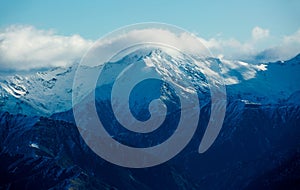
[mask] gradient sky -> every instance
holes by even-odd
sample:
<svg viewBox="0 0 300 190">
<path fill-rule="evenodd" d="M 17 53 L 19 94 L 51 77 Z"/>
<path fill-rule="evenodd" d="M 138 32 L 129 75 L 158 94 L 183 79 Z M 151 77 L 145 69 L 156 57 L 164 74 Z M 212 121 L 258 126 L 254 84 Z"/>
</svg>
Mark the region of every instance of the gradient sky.
<svg viewBox="0 0 300 190">
<path fill-rule="evenodd" d="M 238 1 L 230 0 L 225 3 L 214 0 L 204 1 L 186 1 L 166 0 L 132 1 L 134 0 L 124 1 L 109 0 L 103 2 L 95 0 L 88 1 L 78 0 L 48 0 L 43 1 L 37 0 L 0 0 L 0 28 L 4 28 L 13 24 L 19 24 L 32 25 L 41 29 L 53 29 L 59 34 L 65 35 L 78 34 L 85 38 L 94 40 L 109 32 L 125 25 L 132 24 L 139 22 L 147 22 L 151 21 L 162 22 L 176 25 L 195 33 L 204 38 L 210 38 L 220 35 L 225 38 L 235 38 L 242 41 L 246 41 L 251 35 L 251 30 L 256 26 L 270 30 L 270 35 L 278 38 L 283 36 L 292 34 L 300 28 L 300 1 L 296 0 L 264 0 Z"/>
</svg>

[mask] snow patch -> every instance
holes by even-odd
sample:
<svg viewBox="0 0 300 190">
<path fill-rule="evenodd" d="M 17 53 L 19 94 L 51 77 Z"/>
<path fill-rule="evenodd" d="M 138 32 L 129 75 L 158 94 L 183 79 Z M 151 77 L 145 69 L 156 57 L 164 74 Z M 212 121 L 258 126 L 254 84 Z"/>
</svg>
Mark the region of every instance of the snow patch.
<svg viewBox="0 0 300 190">
<path fill-rule="evenodd" d="M 34 143 L 31 143 L 29 146 L 33 148 L 35 148 L 39 149 L 39 148 L 38 144 Z"/>
</svg>

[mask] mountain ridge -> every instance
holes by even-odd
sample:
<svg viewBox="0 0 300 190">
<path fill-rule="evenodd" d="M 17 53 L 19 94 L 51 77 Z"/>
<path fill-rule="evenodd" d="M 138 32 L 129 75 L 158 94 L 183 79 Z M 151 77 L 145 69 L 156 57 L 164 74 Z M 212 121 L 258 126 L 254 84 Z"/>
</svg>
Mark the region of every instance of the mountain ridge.
<svg viewBox="0 0 300 190">
<path fill-rule="evenodd" d="M 73 79 L 78 63 L 66 68 L 55 68 L 48 71 L 38 72 L 36 74 L 22 75 L 15 75 L 0 77 L 0 110 L 4 111 L 6 110 L 12 113 L 21 113 L 31 115 L 44 115 L 51 115 L 57 112 L 62 112 L 72 108 L 72 87 Z M 294 77 L 298 77 L 297 72 L 300 71 L 299 66 L 299 62 L 300 53 L 294 58 L 284 62 L 276 62 L 265 64 L 266 66 L 249 64 L 245 62 L 234 61 L 215 59 L 220 64 L 222 74 L 224 78 L 224 82 L 230 91 L 237 96 L 243 96 L 248 93 L 258 93 L 249 91 L 253 86 L 257 85 L 264 89 L 266 85 L 262 83 L 266 81 L 263 76 L 267 74 L 269 78 L 273 75 L 275 75 L 274 72 L 281 72 L 285 70 L 287 74 L 290 72 L 295 73 L 290 78 Z M 299 85 L 293 84 L 294 89 L 290 92 L 278 97 L 282 99 L 287 99 L 295 90 L 300 90 Z M 145 56 L 143 52 L 139 59 L 154 55 L 159 56 L 159 52 L 148 52 Z M 272 84 L 277 83 L 281 80 L 278 77 L 277 80 L 273 79 L 267 84 L 273 89 Z M 85 73 L 89 76 L 89 72 L 93 72 L 93 67 L 81 66 L 88 71 Z M 288 78 L 283 80 L 281 89 L 286 89 L 286 84 L 289 83 Z M 260 98 L 266 98 L 270 95 L 262 93 Z M 279 100 L 277 97 L 274 97 L 273 103 Z M 246 97 L 252 101 L 257 101 L 250 97 Z M 276 91 L 271 96 L 278 96 Z M 234 91 L 243 91 L 239 94 Z M 255 80 L 256 77 L 260 78 L 259 80 Z M 270 72 L 271 68 L 275 71 Z M 82 76 L 83 80 L 88 80 L 83 77 Z M 247 87 L 242 87 L 246 84 Z M 273 69 L 273 68 L 278 67 L 280 68 Z"/>
</svg>

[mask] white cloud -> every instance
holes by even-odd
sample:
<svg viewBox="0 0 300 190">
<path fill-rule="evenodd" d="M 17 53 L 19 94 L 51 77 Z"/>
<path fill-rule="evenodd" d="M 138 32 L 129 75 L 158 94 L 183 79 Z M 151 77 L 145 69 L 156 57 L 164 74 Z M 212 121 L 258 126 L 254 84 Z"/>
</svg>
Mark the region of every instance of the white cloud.
<svg viewBox="0 0 300 190">
<path fill-rule="evenodd" d="M 288 36 L 284 36 L 280 41 L 280 44 L 276 46 L 269 48 L 267 48 L 263 51 L 259 53 L 257 57 L 258 57 L 263 61 L 267 62 L 268 61 L 275 61 L 282 60 L 282 61 L 290 59 L 300 53 L 300 28 L 299 30 L 295 32 L 295 33 Z"/>
<path fill-rule="evenodd" d="M 117 52 L 114 48 L 121 47 L 129 41 L 133 44 L 144 40 L 148 40 L 150 42 L 158 42 L 165 43 L 172 46 L 176 47 L 187 52 L 199 54 L 210 55 L 209 50 L 212 54 L 212 56 L 219 57 L 223 57 L 227 59 L 241 59 L 246 60 L 263 50 L 263 49 L 258 48 L 259 42 L 263 37 L 267 38 L 269 34 L 268 30 L 256 27 L 252 30 L 254 31 L 258 30 L 257 34 L 254 40 L 251 36 L 249 41 L 242 42 L 234 38 L 226 39 L 222 39 L 219 35 L 217 38 L 205 39 L 198 36 L 196 41 L 194 36 L 192 37 L 186 33 L 181 33 L 179 36 L 167 30 L 150 28 L 142 30 L 137 30 L 111 38 L 104 43 L 109 44 L 113 42 L 115 46 L 108 45 L 106 46 L 101 46 L 102 50 L 97 50 L 102 53 L 101 59 L 106 60 L 108 59 L 104 56 L 107 54 L 106 51 L 110 52 L 112 51 Z M 199 51 L 200 48 L 203 51 Z M 97 53 L 94 54 L 98 55 Z"/>
<path fill-rule="evenodd" d="M 205 46 L 209 48 L 213 55 L 217 57 L 223 57 L 227 59 L 242 59 L 248 56 L 256 53 L 255 48 L 252 43 L 248 43 L 250 42 L 243 43 L 234 38 L 228 39 L 224 39 L 219 37 L 217 38 L 212 38 L 208 40 L 206 40 L 202 38 L 200 40 Z"/>
<path fill-rule="evenodd" d="M 268 29 L 263 29 L 259 27 L 254 27 L 252 30 L 252 34 L 251 38 L 247 41 L 246 42 L 242 42 L 234 38 L 226 39 L 222 39 L 220 34 L 219 36 L 218 34 L 217 38 L 212 38 L 208 40 L 206 40 L 202 39 L 205 44 L 210 48 L 212 48 L 218 50 L 218 49 L 223 50 L 223 48 L 237 50 L 241 52 L 247 52 L 252 51 L 256 49 L 255 46 L 258 40 L 261 40 L 269 37 L 269 33 L 270 33 Z"/>
<path fill-rule="evenodd" d="M 65 66 L 80 58 L 93 43 L 92 41 L 84 39 L 78 35 L 66 36 L 58 35 L 51 31 L 40 30 L 30 26 L 12 26 L 0 31 L 0 70 L 24 70 L 37 69 L 46 67 Z M 249 41 L 242 42 L 234 38 L 224 39 L 220 36 L 211 39 L 197 38 L 203 45 L 195 40 L 195 37 L 191 37 L 185 33 L 178 35 L 168 31 L 160 29 L 156 29 L 150 28 L 142 30 L 138 30 L 118 36 L 119 40 L 111 39 L 103 43 L 110 43 L 117 41 L 117 46 L 123 46 L 128 41 L 137 42 L 142 39 L 146 39 L 150 42 L 161 41 L 178 48 L 194 53 L 200 53 L 194 51 L 206 47 L 212 52 L 214 56 L 226 59 L 236 59 L 245 60 L 250 59 L 262 52 L 263 61 L 283 60 L 291 58 L 300 52 L 300 29 L 292 35 L 286 36 L 279 40 L 280 44 L 271 48 L 261 46 L 265 40 L 271 40 L 269 30 L 256 27 L 252 29 L 252 36 L 249 35 Z M 113 49 L 104 49 L 102 53 L 104 56 L 106 51 L 113 51 Z M 202 51 L 203 54 L 209 53 L 206 51 Z M 108 46 L 106 47 L 114 48 L 114 46 Z"/>
<path fill-rule="evenodd" d="M 71 63 L 75 60 L 81 57 L 82 55 L 93 42 L 84 39 L 78 35 L 66 36 L 61 36 L 56 34 L 52 31 L 39 30 L 31 26 L 21 26 L 11 26 L 1 31 L 0 32 L 0 70 L 26 70 L 43 68 L 48 67 L 65 66 Z"/>
<path fill-rule="evenodd" d="M 224 57 L 228 59 L 243 59 L 245 60 L 263 50 L 262 48 L 261 50 L 261 43 L 268 39 L 270 33 L 268 29 L 264 29 L 260 27 L 256 26 L 252 30 L 251 36 L 248 41 L 242 42 L 234 38 L 227 39 L 223 39 L 221 35 L 218 35 L 217 37 L 209 39 L 210 40 L 201 39 L 201 43 L 202 41 L 205 46 L 209 48 L 214 55 L 218 57 Z"/>
<path fill-rule="evenodd" d="M 298 43 L 299 45 L 300 41 L 300 29 L 293 34 L 289 36 L 285 36 L 283 39 L 283 41 L 285 44 Z"/>
<path fill-rule="evenodd" d="M 255 41 L 265 38 L 269 36 L 269 31 L 268 29 L 264 29 L 257 26 L 253 28 L 252 31 L 252 39 Z"/>
<path fill-rule="evenodd" d="M 252 31 L 252 36 L 248 41 L 244 42 L 239 41 L 233 38 L 232 39 L 212 38 L 208 40 L 202 39 L 201 40 L 211 51 L 215 56 L 224 58 L 229 59 L 252 60 L 256 59 L 257 61 L 264 62 L 274 61 L 281 60 L 287 60 L 295 56 L 300 53 L 300 29 L 293 34 L 285 36 L 277 40 L 278 44 L 272 43 L 273 38 L 271 38 L 269 30 L 260 28 L 261 27 L 255 27 Z M 272 44 L 272 47 L 269 45 Z"/>
<path fill-rule="evenodd" d="M 199 39 L 195 36 L 191 36 L 191 35 L 184 32 L 182 33 L 174 33 L 164 29 L 152 28 L 145 29 L 133 30 L 125 34 L 121 34 L 117 33 L 112 36 L 106 37 L 109 38 L 105 41 L 100 41 L 96 43 L 103 43 L 98 46 L 102 49 L 97 49 L 98 52 L 101 53 L 103 61 L 108 59 L 104 57 L 109 53 L 105 53 L 106 51 L 113 52 L 117 52 L 124 49 L 128 48 L 128 44 L 152 43 L 170 46 L 192 54 L 201 55 L 209 55 L 210 53 L 203 43 L 199 43 Z M 112 45 L 110 44 L 115 43 Z M 100 54 L 95 54 L 98 55 Z"/>
</svg>

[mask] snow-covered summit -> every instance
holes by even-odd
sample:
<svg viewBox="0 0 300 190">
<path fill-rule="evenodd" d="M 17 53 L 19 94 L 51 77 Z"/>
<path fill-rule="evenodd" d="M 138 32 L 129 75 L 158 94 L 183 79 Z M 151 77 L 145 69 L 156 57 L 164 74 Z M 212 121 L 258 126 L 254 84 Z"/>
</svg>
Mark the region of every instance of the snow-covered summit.
<svg viewBox="0 0 300 190">
<path fill-rule="evenodd" d="M 0 76 L 0 111 L 7 111 L 11 113 L 20 113 L 28 115 L 50 115 L 54 113 L 66 111 L 72 108 L 72 91 L 74 75 L 79 63 L 77 63 L 67 68 L 54 68 L 47 71 L 39 72 L 32 74 L 15 74 L 8 76 Z M 252 64 L 236 60 L 232 61 L 228 60 L 213 58 L 209 58 L 203 61 L 206 65 L 202 65 L 202 69 L 208 66 L 212 63 L 218 63 L 221 67 L 221 71 L 230 96 L 234 96 L 251 102 L 264 103 L 277 102 L 281 99 L 287 99 L 300 89 L 299 84 L 300 78 L 300 64 L 299 55 L 293 59 L 283 62 L 281 61 L 272 63 L 256 64 Z M 137 51 L 124 58 L 123 64 L 127 64 L 131 61 L 141 59 L 145 60 L 150 59 L 156 65 L 145 65 L 150 68 L 155 67 L 156 71 L 161 73 L 161 75 L 176 78 L 175 76 L 179 77 L 182 81 L 189 80 L 195 85 L 199 82 L 198 86 L 205 87 L 201 74 L 201 69 L 193 66 L 188 58 L 182 57 L 173 57 L 167 52 L 158 49 L 154 50 L 149 50 Z M 82 76 L 80 76 L 83 81 L 89 80 L 89 76 L 97 74 L 99 70 L 94 67 L 84 66 L 79 66 L 84 71 Z M 89 90 L 82 86 L 80 90 L 87 94 Z M 106 76 L 108 83 L 113 82 L 111 76 Z M 118 60 L 118 64 L 122 64 L 122 60 Z M 183 72 L 190 73 L 187 75 L 181 74 Z M 198 78 L 202 80 L 194 80 Z M 102 67 L 101 65 L 96 68 Z"/>
</svg>

